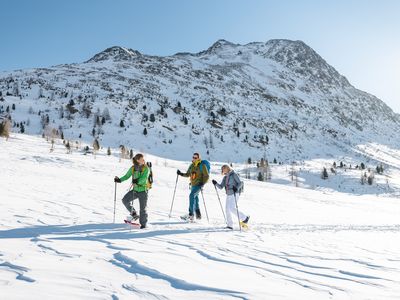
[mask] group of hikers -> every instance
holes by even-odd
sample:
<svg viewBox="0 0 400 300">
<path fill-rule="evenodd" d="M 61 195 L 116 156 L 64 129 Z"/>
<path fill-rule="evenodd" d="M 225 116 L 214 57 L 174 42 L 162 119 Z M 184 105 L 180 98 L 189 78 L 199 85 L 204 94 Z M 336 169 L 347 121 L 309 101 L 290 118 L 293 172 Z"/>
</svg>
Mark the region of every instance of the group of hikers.
<svg viewBox="0 0 400 300">
<path fill-rule="evenodd" d="M 122 199 L 124 205 L 130 214 L 130 218 L 135 221 L 139 219 L 140 227 L 142 229 L 146 228 L 148 219 L 147 207 L 148 195 L 148 191 L 150 187 L 149 181 L 150 171 L 149 164 L 146 164 L 143 154 L 138 153 L 133 158 L 133 166 L 128 170 L 124 176 L 120 177 L 115 176 L 114 183 L 120 183 L 127 180 L 132 177 L 132 190 L 126 193 Z M 226 195 L 226 206 L 225 206 L 227 229 L 233 230 L 233 216 L 237 215 L 239 222 L 239 226 L 246 226 L 250 217 L 239 210 L 237 205 L 240 193 L 243 188 L 243 184 L 238 175 L 229 165 L 226 164 L 221 167 L 221 172 L 224 177 L 220 183 L 213 179 L 212 182 L 215 187 L 221 189 L 225 189 Z M 189 205 L 188 214 L 181 217 L 183 219 L 193 221 L 202 217 L 199 204 L 199 195 L 202 189 L 209 179 L 209 168 L 206 164 L 207 161 L 203 161 L 198 153 L 194 153 L 192 157 L 192 162 L 185 174 L 177 169 L 177 176 L 189 177 L 191 187 L 189 197 Z M 138 215 L 133 205 L 133 200 L 139 199 L 139 204 L 140 210 Z"/>
</svg>

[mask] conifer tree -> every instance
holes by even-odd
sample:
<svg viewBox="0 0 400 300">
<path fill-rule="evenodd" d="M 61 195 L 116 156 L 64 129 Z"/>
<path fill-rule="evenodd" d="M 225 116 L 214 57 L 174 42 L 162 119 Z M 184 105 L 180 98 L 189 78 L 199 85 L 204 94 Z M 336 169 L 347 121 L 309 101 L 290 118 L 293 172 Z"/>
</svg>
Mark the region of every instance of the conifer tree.
<svg viewBox="0 0 400 300">
<path fill-rule="evenodd" d="M 322 173 L 321 178 L 325 180 L 326 179 L 328 178 L 328 173 L 326 168 L 324 166 Z"/>
<path fill-rule="evenodd" d="M 99 149 L 100 149 L 100 145 L 97 139 L 95 139 L 93 143 L 93 150 L 94 156 L 96 159 L 96 154 Z"/>
<path fill-rule="evenodd" d="M 262 172 L 259 172 L 257 178 L 258 181 L 264 181 L 264 178 Z"/>
<path fill-rule="evenodd" d="M 68 155 L 70 152 L 71 154 L 71 148 L 70 143 L 68 140 L 66 144 L 65 145 L 65 146 L 67 150 Z"/>
</svg>

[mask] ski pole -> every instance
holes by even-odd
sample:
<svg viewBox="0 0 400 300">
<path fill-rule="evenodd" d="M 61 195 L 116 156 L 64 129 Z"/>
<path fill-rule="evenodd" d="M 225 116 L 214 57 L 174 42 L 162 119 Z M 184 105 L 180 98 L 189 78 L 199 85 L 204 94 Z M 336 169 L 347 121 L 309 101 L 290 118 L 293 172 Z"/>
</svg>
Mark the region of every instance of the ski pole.
<svg viewBox="0 0 400 300">
<path fill-rule="evenodd" d="M 132 182 L 132 196 L 131 209 L 130 213 L 131 217 L 132 217 L 131 222 L 135 222 L 136 224 L 136 222 L 133 218 L 133 214 L 134 208 L 133 204 L 134 204 L 135 195 L 134 186 Z M 130 226 L 130 231 L 132 230 L 132 226 Z"/>
<path fill-rule="evenodd" d="M 240 231 L 241 231 L 241 227 L 239 213 L 238 206 L 236 198 L 236 192 L 234 192 L 234 197 L 236 206 L 238 221 Z"/>
<path fill-rule="evenodd" d="M 134 192 L 135 194 L 133 187 L 133 183 L 132 186 L 132 197 L 131 206 L 131 210 L 130 212 L 131 216 L 132 216 L 134 208 L 133 204 L 134 202 L 135 196 Z"/>
<path fill-rule="evenodd" d="M 218 191 L 217 190 L 216 185 L 214 185 L 217 195 L 220 205 L 221 209 L 222 212 L 224 217 L 225 223 L 227 223 L 225 214 L 222 206 Z"/>
<path fill-rule="evenodd" d="M 115 186 L 114 199 L 114 208 L 113 219 L 113 223 L 115 223 L 115 218 L 116 202 L 116 194 L 117 186 L 117 182 L 115 182 Z"/>
<path fill-rule="evenodd" d="M 177 173 L 176 180 L 173 196 L 171 206 L 169 214 L 169 219 L 171 216 L 172 210 L 174 202 L 175 196 L 177 185 L 179 175 Z"/>
<path fill-rule="evenodd" d="M 202 196 L 205 209 L 207 220 L 209 224 L 209 219 L 207 210 L 204 197 L 202 188 L 201 187 L 201 192 Z"/>
</svg>

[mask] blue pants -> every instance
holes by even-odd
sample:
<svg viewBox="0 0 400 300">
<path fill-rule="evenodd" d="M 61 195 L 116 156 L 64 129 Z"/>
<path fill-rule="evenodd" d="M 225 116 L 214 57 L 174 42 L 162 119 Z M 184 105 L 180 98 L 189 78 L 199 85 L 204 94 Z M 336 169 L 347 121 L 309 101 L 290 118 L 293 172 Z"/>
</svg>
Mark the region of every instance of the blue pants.
<svg viewBox="0 0 400 300">
<path fill-rule="evenodd" d="M 199 210 L 199 194 L 201 190 L 201 187 L 199 186 L 193 186 L 192 185 L 191 190 L 189 197 L 190 202 L 189 205 L 189 215 L 194 215 L 194 210 L 195 212 L 198 208 Z"/>
</svg>

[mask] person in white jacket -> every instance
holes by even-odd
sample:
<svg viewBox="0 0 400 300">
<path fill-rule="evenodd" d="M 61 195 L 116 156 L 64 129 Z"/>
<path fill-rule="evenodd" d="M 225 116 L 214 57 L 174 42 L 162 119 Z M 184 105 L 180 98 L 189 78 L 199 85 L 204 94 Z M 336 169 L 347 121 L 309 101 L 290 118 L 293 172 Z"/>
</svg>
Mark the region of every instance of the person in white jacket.
<svg viewBox="0 0 400 300">
<path fill-rule="evenodd" d="M 220 184 L 216 180 L 212 180 L 213 184 L 220 189 L 225 188 L 226 194 L 227 195 L 226 200 L 226 210 L 227 224 L 227 228 L 233 230 L 233 220 L 232 215 L 236 218 L 238 214 L 240 225 L 247 225 L 249 220 L 249 216 L 237 209 L 237 203 L 239 199 L 239 193 L 241 190 L 243 184 L 239 177 L 235 172 L 235 171 L 231 169 L 229 165 L 223 165 L 221 169 L 224 176 Z"/>
</svg>

